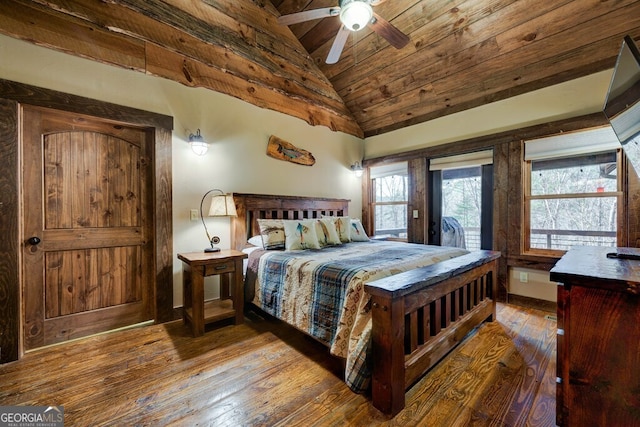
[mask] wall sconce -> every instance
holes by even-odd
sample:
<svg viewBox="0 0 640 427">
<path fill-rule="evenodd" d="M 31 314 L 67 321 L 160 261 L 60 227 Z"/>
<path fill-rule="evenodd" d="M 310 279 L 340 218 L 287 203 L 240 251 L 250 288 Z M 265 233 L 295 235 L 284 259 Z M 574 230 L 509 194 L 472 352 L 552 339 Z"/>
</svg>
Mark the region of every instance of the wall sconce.
<svg viewBox="0 0 640 427">
<path fill-rule="evenodd" d="M 233 195 L 229 193 L 225 193 L 221 190 L 217 189 L 213 189 L 206 192 L 202 198 L 200 205 L 200 215 L 202 223 L 205 229 L 206 234 L 211 246 L 204 249 L 204 252 L 217 252 L 221 250 L 214 245 L 220 243 L 220 238 L 216 236 L 211 237 L 209 233 L 204 219 L 203 210 L 203 205 L 206 197 L 213 192 L 218 192 L 219 194 L 214 195 L 211 200 L 208 216 L 217 217 L 226 217 L 237 216 Z"/>
<path fill-rule="evenodd" d="M 203 138 L 200 133 L 200 129 L 197 129 L 196 134 L 189 134 L 189 141 L 192 150 L 195 154 L 199 156 L 203 156 L 208 150 L 208 145 Z"/>
<path fill-rule="evenodd" d="M 361 178 L 363 174 L 363 168 L 360 162 L 355 162 L 355 163 L 350 166 L 352 167 L 350 167 L 353 173 L 356 178 Z"/>
</svg>

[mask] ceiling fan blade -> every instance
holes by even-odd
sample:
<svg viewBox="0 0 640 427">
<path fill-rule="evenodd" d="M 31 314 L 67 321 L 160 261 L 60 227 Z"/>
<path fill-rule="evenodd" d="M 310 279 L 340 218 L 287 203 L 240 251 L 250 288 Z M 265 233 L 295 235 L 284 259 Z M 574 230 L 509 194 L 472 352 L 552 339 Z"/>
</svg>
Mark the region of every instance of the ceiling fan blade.
<svg viewBox="0 0 640 427">
<path fill-rule="evenodd" d="M 348 28 L 342 25 L 339 31 L 336 36 L 328 55 L 325 62 L 328 64 L 334 64 L 338 61 L 340 57 L 349 35 L 351 32 Z"/>
<path fill-rule="evenodd" d="M 277 22 L 282 25 L 290 25 L 308 21 L 313 20 L 339 15 L 340 11 L 340 7 L 331 7 L 327 8 L 324 8 L 304 11 L 286 15 L 281 16 L 277 18 Z"/>
<path fill-rule="evenodd" d="M 373 14 L 374 18 L 369 25 L 371 29 L 389 42 L 393 46 L 398 49 L 401 49 L 409 43 L 410 39 L 409 37 L 386 20 L 374 12 Z"/>
</svg>

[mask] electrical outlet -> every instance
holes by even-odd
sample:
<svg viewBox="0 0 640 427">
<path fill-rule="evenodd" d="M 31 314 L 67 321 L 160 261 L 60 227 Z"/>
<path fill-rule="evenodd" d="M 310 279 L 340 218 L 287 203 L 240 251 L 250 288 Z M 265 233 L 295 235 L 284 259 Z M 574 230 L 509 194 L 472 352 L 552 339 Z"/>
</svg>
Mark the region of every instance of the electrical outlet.
<svg viewBox="0 0 640 427">
<path fill-rule="evenodd" d="M 193 221 L 197 221 L 199 218 L 198 210 L 196 209 L 191 209 L 190 212 L 190 220 Z"/>
<path fill-rule="evenodd" d="M 520 282 L 523 283 L 527 283 L 528 281 L 528 273 L 526 272 L 520 272 Z"/>
</svg>

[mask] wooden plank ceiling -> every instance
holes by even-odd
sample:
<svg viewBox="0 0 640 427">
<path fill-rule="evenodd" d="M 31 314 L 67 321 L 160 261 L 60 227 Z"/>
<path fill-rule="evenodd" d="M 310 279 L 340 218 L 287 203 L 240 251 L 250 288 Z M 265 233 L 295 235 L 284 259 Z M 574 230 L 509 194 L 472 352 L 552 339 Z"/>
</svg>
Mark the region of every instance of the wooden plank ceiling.
<svg viewBox="0 0 640 427">
<path fill-rule="evenodd" d="M 374 7 L 375 12 L 410 36 L 411 42 L 403 49 L 395 49 L 368 28 L 350 36 L 338 63 L 329 66 L 324 62 L 339 26 L 339 18 L 333 17 L 287 26 L 278 25 L 276 16 L 337 5 L 338 0 L 97 0 L 1 0 L 0 5 L 0 33 L 79 56 L 174 80 L 186 85 L 204 87 L 338 131 L 361 137 L 380 134 L 586 75 L 613 67 L 624 34 L 640 41 L 640 0 L 611 0 L 387 0 Z"/>
</svg>

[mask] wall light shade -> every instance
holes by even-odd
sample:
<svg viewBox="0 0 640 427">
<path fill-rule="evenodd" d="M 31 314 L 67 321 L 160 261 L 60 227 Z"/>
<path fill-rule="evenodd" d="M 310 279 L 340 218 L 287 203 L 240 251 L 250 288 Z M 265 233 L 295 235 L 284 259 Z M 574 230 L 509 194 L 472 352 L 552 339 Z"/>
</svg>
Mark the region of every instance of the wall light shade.
<svg viewBox="0 0 640 427">
<path fill-rule="evenodd" d="M 200 133 L 200 129 L 199 128 L 195 134 L 189 134 L 189 141 L 192 150 L 195 154 L 199 156 L 203 156 L 208 150 L 208 145 Z"/>
<path fill-rule="evenodd" d="M 363 168 L 360 162 L 356 162 L 350 166 L 353 173 L 356 178 L 361 178 L 363 174 Z"/>
<path fill-rule="evenodd" d="M 341 3 L 340 18 L 342 24 L 352 31 L 358 31 L 362 29 L 372 20 L 373 14 L 372 8 L 367 2 L 360 0 L 350 0 L 348 3 L 345 1 Z"/>
<path fill-rule="evenodd" d="M 235 202 L 232 194 L 226 193 L 218 189 L 212 189 L 205 193 L 201 200 L 200 207 L 200 216 L 208 239 L 210 243 L 210 247 L 204 249 L 204 252 L 217 252 L 221 250 L 214 245 L 220 243 L 220 238 L 216 236 L 211 237 L 209 233 L 204 219 L 203 210 L 203 205 L 205 200 L 208 195 L 214 192 L 219 193 L 212 197 L 210 206 L 208 216 L 219 217 L 225 217 L 238 216 L 235 207 Z"/>
</svg>

